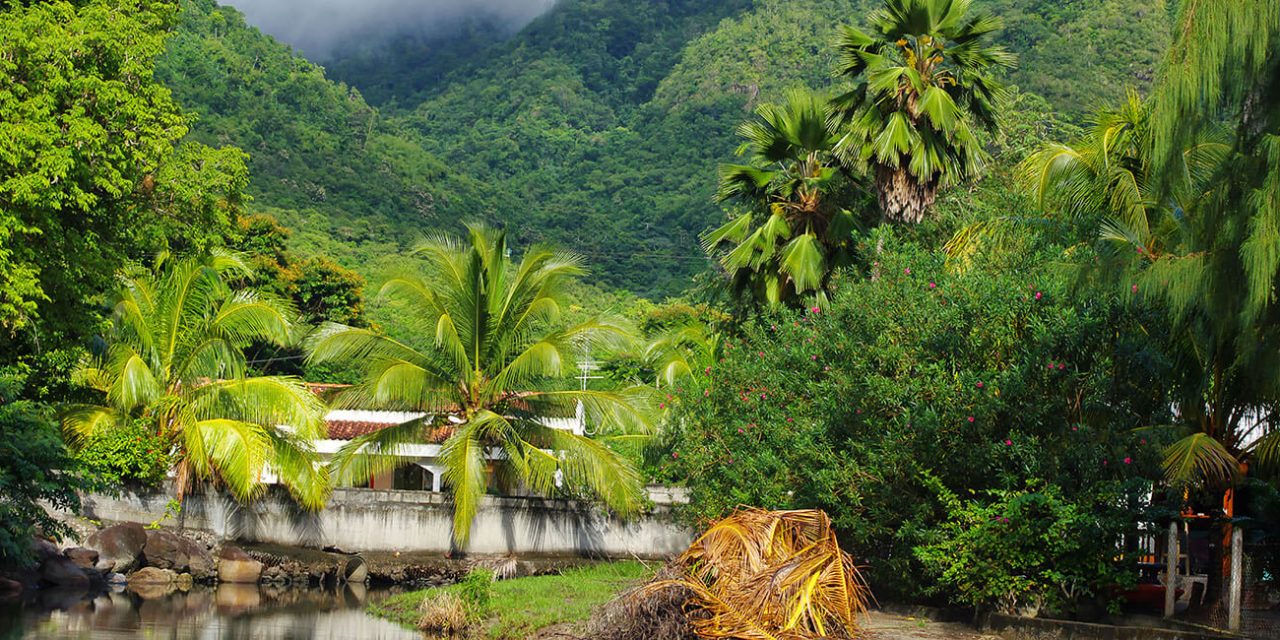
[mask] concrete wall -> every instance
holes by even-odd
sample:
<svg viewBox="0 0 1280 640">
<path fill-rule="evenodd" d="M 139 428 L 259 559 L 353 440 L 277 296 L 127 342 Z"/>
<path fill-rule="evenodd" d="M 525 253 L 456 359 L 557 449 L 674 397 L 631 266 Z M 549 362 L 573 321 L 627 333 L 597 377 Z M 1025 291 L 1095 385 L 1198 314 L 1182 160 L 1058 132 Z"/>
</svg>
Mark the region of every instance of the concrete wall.
<svg viewBox="0 0 1280 640">
<path fill-rule="evenodd" d="M 325 509 L 317 513 L 302 512 L 281 493 L 271 493 L 250 505 L 241 505 L 217 493 L 188 496 L 184 508 L 185 526 L 230 539 L 322 548 L 332 546 L 348 552 L 383 551 L 490 554 L 663 558 L 680 553 L 692 542 L 691 532 L 673 522 L 670 507 L 684 498 L 678 490 L 659 489 L 649 492 L 655 505 L 650 513 L 625 521 L 606 515 L 594 504 L 563 500 L 485 496 L 473 524 L 470 542 L 465 549 L 457 549 L 452 542 L 452 507 L 445 495 L 427 492 L 362 489 L 337 489 Z M 84 515 L 92 519 L 149 523 L 161 518 L 172 493 L 159 492 L 148 494 L 128 494 L 118 497 L 93 494 L 84 498 Z"/>
</svg>

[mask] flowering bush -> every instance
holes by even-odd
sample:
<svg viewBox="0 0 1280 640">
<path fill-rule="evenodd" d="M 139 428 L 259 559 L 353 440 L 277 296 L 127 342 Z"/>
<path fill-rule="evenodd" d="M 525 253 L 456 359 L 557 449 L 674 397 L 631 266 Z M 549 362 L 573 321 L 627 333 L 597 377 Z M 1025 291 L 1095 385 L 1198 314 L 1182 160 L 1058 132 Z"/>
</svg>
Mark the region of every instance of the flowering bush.
<svg viewBox="0 0 1280 640">
<path fill-rule="evenodd" d="M 168 446 L 163 439 L 153 434 L 139 422 L 126 428 L 112 429 L 89 438 L 75 455 L 93 484 L 99 489 L 112 490 L 129 487 L 157 487 L 163 480 L 172 463 Z"/>
<path fill-rule="evenodd" d="M 767 509 L 821 508 L 831 515 L 847 549 L 868 563 L 868 578 L 880 597 L 940 597 L 937 574 L 913 552 L 956 516 L 927 477 L 956 494 L 992 503 L 991 491 L 1023 491 L 1031 479 L 1059 487 L 1063 502 L 1093 504 L 1080 492 L 1090 485 L 1156 477 L 1158 446 L 1132 429 L 1166 422 L 1169 404 L 1158 382 L 1168 369 L 1146 337 L 1160 334 L 1156 317 L 1122 299 L 1071 302 L 1061 280 L 1044 272 L 1045 256 L 1026 256 L 1026 264 L 960 274 L 946 270 L 939 255 L 889 239 L 868 271 L 844 274 L 829 306 L 768 315 L 746 322 L 722 346 L 722 357 L 680 396 L 672 422 L 680 431 L 666 463 L 672 476 L 688 478 L 692 499 L 686 514 L 699 522 L 717 518 L 742 503 Z M 1114 549 L 1099 547 L 1094 561 L 1105 562 Z"/>
<path fill-rule="evenodd" d="M 1139 515 L 1124 507 L 1147 489 L 1142 483 L 1111 483 L 1092 487 L 1090 495 L 1067 500 L 1059 487 L 1047 486 L 1015 491 L 991 491 L 976 499 L 963 502 L 945 489 L 941 489 L 950 517 L 930 536 L 934 542 L 915 548 L 915 554 L 938 581 L 932 590 L 947 595 L 950 601 L 974 607 L 993 607 L 1003 612 L 1032 614 L 1045 607 L 1066 614 L 1085 598 L 1100 597 L 1105 600 L 1136 580 L 1136 554 L 1130 554 L 1126 561 L 1114 561 L 1126 533 L 1132 532 Z"/>
</svg>

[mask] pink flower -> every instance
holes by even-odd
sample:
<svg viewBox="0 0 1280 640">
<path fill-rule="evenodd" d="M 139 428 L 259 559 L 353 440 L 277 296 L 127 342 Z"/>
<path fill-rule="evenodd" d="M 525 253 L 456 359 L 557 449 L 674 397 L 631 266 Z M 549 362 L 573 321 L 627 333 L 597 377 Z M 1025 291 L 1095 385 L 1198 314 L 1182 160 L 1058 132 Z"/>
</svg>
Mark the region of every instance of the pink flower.
<svg viewBox="0 0 1280 640">
<path fill-rule="evenodd" d="M 1052 370 L 1055 368 L 1055 364 L 1052 362 L 1050 362 L 1047 367 L 1048 369 Z"/>
<path fill-rule="evenodd" d="M 665 410 L 666 406 L 666 403 L 660 403 L 659 408 L 663 410 Z"/>
<path fill-rule="evenodd" d="M 740 434 L 744 434 L 745 432 L 743 428 L 738 428 L 737 431 Z"/>
<path fill-rule="evenodd" d="M 1131 288 L 1132 293 L 1136 294 L 1138 291 L 1138 286 L 1137 284 L 1133 284 Z"/>
<path fill-rule="evenodd" d="M 828 365 L 824 365 L 823 371 L 830 371 L 831 369 L 832 368 Z"/>
<path fill-rule="evenodd" d="M 811 360 L 813 361 L 817 361 L 818 360 L 818 356 L 816 354 L 811 356 Z"/>
<path fill-rule="evenodd" d="M 976 387 L 980 389 L 984 388 L 984 383 L 981 381 L 980 381 L 976 383 Z"/>
<path fill-rule="evenodd" d="M 931 289 L 936 289 L 937 286 L 936 283 L 931 281 L 928 286 L 930 290 Z"/>
<path fill-rule="evenodd" d="M 1078 431 L 1078 426 L 1072 426 L 1072 429 L 1070 429 L 1074 432 Z"/>
<path fill-rule="evenodd" d="M 817 306 L 815 306 L 811 308 L 811 312 L 814 314 L 819 314 L 821 309 Z"/>
<path fill-rule="evenodd" d="M 1104 459 L 1102 462 L 1103 467 L 1108 465 L 1108 461 Z"/>
<path fill-rule="evenodd" d="M 856 414 L 861 414 L 862 412 L 863 411 L 859 408 L 857 409 L 856 410 Z"/>
<path fill-rule="evenodd" d="M 1140 444 L 1144 444 L 1143 445 L 1147 444 L 1147 442 L 1145 438 L 1140 440 Z"/>
<path fill-rule="evenodd" d="M 904 270 L 904 274 L 906 275 L 910 275 L 911 274 L 911 270 L 909 268 L 905 268 Z"/>
<path fill-rule="evenodd" d="M 1123 461 L 1125 465 L 1131 464 L 1132 461 L 1131 457 L 1125 457 Z"/>
<path fill-rule="evenodd" d="M 673 452 L 672 454 L 672 458 L 674 459 L 678 459 L 679 457 L 679 453 L 677 452 Z"/>
<path fill-rule="evenodd" d="M 785 420 L 789 423 L 793 422 L 793 418 L 789 417 Z"/>
<path fill-rule="evenodd" d="M 758 351 L 758 357 L 762 357 L 764 356 L 764 352 L 762 351 Z"/>
<path fill-rule="evenodd" d="M 1038 291 L 1034 294 L 1034 299 L 1039 300 L 1042 298 L 1042 293 Z"/>
<path fill-rule="evenodd" d="M 710 375 L 712 370 L 713 369 L 709 366 L 707 367 L 706 367 L 704 372 L 706 375 Z"/>
<path fill-rule="evenodd" d="M 1012 444 L 1013 444 L 1011 439 L 1006 439 L 1003 443 L 1007 446 L 1012 446 Z"/>
<path fill-rule="evenodd" d="M 704 393 L 704 397 L 710 395 L 710 390 L 705 390 Z"/>
<path fill-rule="evenodd" d="M 1060 370 L 1064 370 L 1065 368 L 1065 364 L 1061 363 L 1060 362 L 1057 366 L 1057 369 Z"/>
<path fill-rule="evenodd" d="M 760 399 L 763 400 L 766 398 L 766 394 L 762 393 L 761 395 L 760 393 Z"/>
<path fill-rule="evenodd" d="M 970 423 L 974 423 L 975 421 L 975 417 L 973 416 L 969 416 L 968 415 L 967 420 Z"/>
</svg>

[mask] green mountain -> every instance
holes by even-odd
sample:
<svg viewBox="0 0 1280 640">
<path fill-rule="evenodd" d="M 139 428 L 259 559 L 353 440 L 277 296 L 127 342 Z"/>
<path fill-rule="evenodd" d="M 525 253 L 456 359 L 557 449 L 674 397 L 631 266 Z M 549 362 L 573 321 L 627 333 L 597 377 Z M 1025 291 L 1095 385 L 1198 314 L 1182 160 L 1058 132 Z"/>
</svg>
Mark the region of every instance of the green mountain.
<svg viewBox="0 0 1280 640">
<path fill-rule="evenodd" d="M 272 209 L 298 230 L 297 243 L 344 257 L 348 265 L 371 274 L 382 257 L 417 234 L 478 218 L 506 224 L 517 242 L 553 241 L 586 254 L 594 272 L 608 284 L 651 296 L 679 291 L 709 265 L 698 247 L 698 235 L 724 214 L 711 200 L 717 164 L 730 158 L 737 143 L 733 129 L 760 101 L 775 100 L 791 86 L 830 87 L 836 26 L 861 21 L 873 0 L 676 0 L 636 3 L 619 0 L 566 0 L 510 38 L 488 37 L 482 28 L 446 41 L 392 43 L 329 62 L 329 68 L 385 105 L 383 111 L 366 103 L 360 91 L 327 79 L 324 71 L 250 26 L 232 9 L 216 7 L 210 0 L 184 0 L 183 21 L 158 72 L 185 108 L 201 114 L 194 136 L 212 144 L 236 144 L 250 153 L 256 207 Z M 1007 19 L 1003 41 L 1023 59 L 1009 80 L 1046 98 L 1069 120 L 1080 120 L 1094 105 L 1120 97 L 1126 86 L 1144 87 L 1168 38 L 1169 16 L 1162 0 L 978 0 Z"/>
</svg>

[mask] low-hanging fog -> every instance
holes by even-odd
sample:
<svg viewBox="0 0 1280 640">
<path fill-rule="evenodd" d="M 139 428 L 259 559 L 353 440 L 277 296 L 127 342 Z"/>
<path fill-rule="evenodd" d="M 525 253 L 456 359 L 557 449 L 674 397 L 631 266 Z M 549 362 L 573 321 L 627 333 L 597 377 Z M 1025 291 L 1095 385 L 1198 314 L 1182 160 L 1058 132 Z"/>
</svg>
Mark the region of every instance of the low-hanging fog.
<svg viewBox="0 0 1280 640">
<path fill-rule="evenodd" d="M 510 31 L 518 30 L 553 6 L 556 0 L 222 0 L 243 12 L 248 22 L 280 40 L 287 42 L 311 57 L 323 59 L 338 48 L 405 35 L 426 37 L 446 35 L 464 20 L 477 19 L 490 21 Z"/>
</svg>

